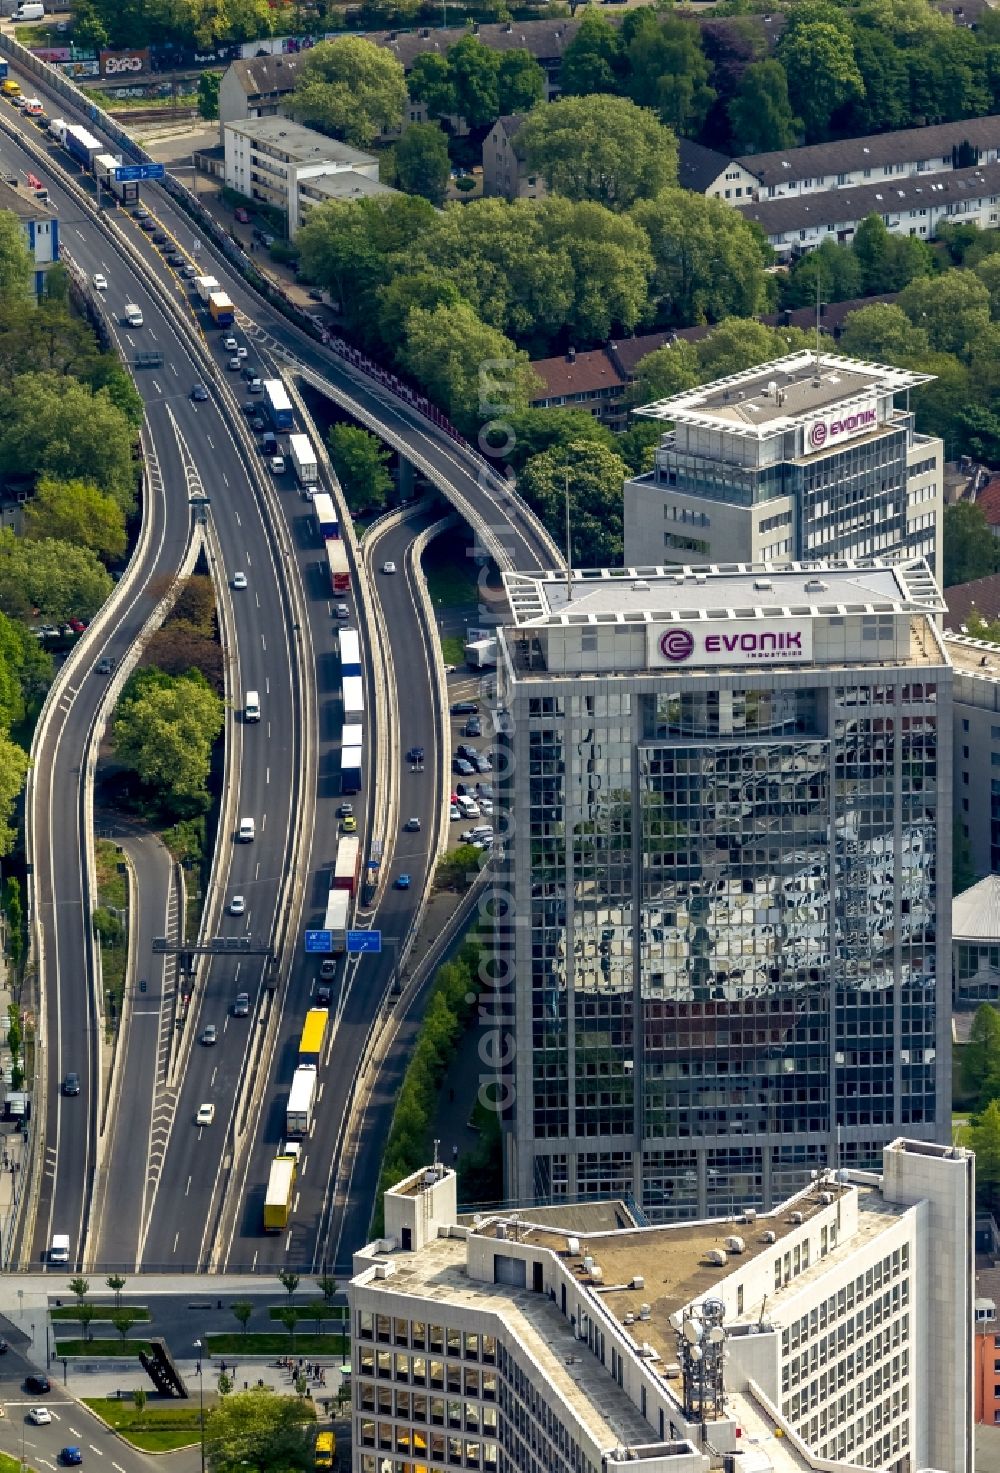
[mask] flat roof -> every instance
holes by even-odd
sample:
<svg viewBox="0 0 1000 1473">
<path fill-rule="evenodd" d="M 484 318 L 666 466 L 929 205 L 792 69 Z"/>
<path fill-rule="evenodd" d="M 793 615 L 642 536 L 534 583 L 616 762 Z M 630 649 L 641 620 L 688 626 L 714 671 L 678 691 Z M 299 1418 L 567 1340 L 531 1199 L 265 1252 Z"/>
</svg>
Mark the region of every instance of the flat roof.
<svg viewBox="0 0 1000 1473">
<path fill-rule="evenodd" d="M 349 165 L 375 162 L 374 156 L 281 116 L 274 116 L 227 122 L 225 128 L 259 143 L 271 146 L 287 156 L 290 161 L 301 163 L 336 162 Z"/>
<path fill-rule="evenodd" d="M 761 439 L 784 432 L 841 404 L 872 393 L 893 394 L 931 381 L 932 376 L 822 353 L 802 351 L 640 407 L 633 412 L 642 416 Z"/>
<path fill-rule="evenodd" d="M 766 563 L 619 569 L 573 570 L 569 577 L 559 569 L 532 573 L 504 572 L 503 581 L 514 627 L 609 623 L 640 623 L 718 619 L 768 619 L 785 616 L 816 618 L 854 614 L 938 614 L 946 607 L 925 559 L 917 558 L 894 563 L 872 560 L 794 564 L 776 567 Z"/>
<path fill-rule="evenodd" d="M 952 899 L 952 941 L 1000 942 L 1000 875 L 990 874 Z"/>
</svg>

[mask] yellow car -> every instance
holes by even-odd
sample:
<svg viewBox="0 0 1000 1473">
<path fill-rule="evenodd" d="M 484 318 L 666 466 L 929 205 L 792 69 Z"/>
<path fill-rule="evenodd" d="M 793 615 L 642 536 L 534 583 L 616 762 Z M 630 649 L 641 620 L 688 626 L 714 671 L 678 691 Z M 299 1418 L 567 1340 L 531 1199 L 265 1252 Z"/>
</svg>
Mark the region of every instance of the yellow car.
<svg viewBox="0 0 1000 1473">
<path fill-rule="evenodd" d="M 342 832 L 347 833 L 353 833 L 357 832 L 357 821 L 355 817 L 351 816 L 342 818 L 341 825 Z"/>
</svg>

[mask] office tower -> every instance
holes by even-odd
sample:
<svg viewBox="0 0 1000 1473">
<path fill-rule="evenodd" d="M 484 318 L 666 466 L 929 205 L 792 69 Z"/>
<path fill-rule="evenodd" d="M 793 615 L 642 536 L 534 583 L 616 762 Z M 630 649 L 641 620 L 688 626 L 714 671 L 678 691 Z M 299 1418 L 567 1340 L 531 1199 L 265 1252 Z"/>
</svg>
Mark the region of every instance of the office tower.
<svg viewBox="0 0 1000 1473">
<path fill-rule="evenodd" d="M 877 1165 L 882 1145 L 899 1135 L 950 1140 L 949 935 L 951 824 L 950 670 L 935 620 L 943 603 L 924 560 L 895 564 L 863 562 L 779 570 L 745 568 L 504 574 L 511 619 L 498 631 L 498 789 L 510 901 L 497 929 L 497 976 L 512 979 L 498 999 L 494 1057 L 506 1058 L 505 1168 L 508 1197 L 523 1203 L 629 1194 L 652 1220 L 680 1220 L 780 1202 L 821 1167 Z"/>
<path fill-rule="evenodd" d="M 801 352 L 646 406 L 638 413 L 665 422 L 666 435 L 657 452 L 653 471 L 624 483 L 624 549 L 626 565 L 761 562 L 878 557 L 896 559 L 924 555 L 940 576 L 943 478 L 942 441 L 915 432 L 909 390 L 930 381 L 927 375 L 833 356 Z"/>
<path fill-rule="evenodd" d="M 435 1165 L 399 1183 L 385 1195 L 385 1235 L 355 1255 L 348 1297 L 352 1320 L 353 1473 L 437 1473 L 447 1467 L 490 1473 L 543 1469 L 559 1473 L 799 1473 L 811 1467 L 972 1473 L 973 1157 L 963 1149 L 898 1139 L 880 1152 L 881 1173 L 827 1172 L 771 1214 L 659 1227 L 637 1226 L 622 1203 L 609 1203 L 602 1219 L 590 1208 L 568 1206 L 458 1221 L 454 1173 Z"/>
</svg>

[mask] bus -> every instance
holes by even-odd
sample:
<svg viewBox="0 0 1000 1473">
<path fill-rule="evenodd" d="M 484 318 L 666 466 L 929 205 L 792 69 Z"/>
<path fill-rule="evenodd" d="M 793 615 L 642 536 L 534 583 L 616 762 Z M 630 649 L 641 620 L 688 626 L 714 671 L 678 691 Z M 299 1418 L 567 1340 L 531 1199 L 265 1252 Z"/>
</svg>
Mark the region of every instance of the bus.
<svg viewBox="0 0 1000 1473">
<path fill-rule="evenodd" d="M 314 1465 L 317 1470 L 333 1470 L 336 1448 L 335 1435 L 333 1431 L 322 1431 L 317 1434 L 315 1448 Z"/>
</svg>

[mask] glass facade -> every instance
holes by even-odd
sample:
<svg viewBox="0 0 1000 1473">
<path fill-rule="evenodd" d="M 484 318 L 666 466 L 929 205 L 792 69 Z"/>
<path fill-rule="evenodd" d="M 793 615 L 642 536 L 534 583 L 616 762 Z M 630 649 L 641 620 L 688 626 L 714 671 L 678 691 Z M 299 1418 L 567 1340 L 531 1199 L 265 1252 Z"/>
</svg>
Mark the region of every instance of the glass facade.
<svg viewBox="0 0 1000 1473">
<path fill-rule="evenodd" d="M 519 835 L 514 851 L 517 894 L 530 895 L 530 958 L 518 950 L 518 992 L 530 1006 L 530 1110 L 517 1107 L 522 1152 L 531 1136 L 531 1180 L 520 1166 L 520 1192 L 536 1198 L 633 1194 L 651 1220 L 673 1220 L 780 1202 L 831 1161 L 877 1167 L 882 1145 L 901 1133 L 932 1136 L 937 1104 L 937 687 L 876 668 L 870 682 L 827 683 L 804 671 L 802 686 L 768 689 L 763 674 L 685 689 L 651 677 L 646 688 L 528 699 L 515 749 L 527 755 L 528 840 Z"/>
</svg>

